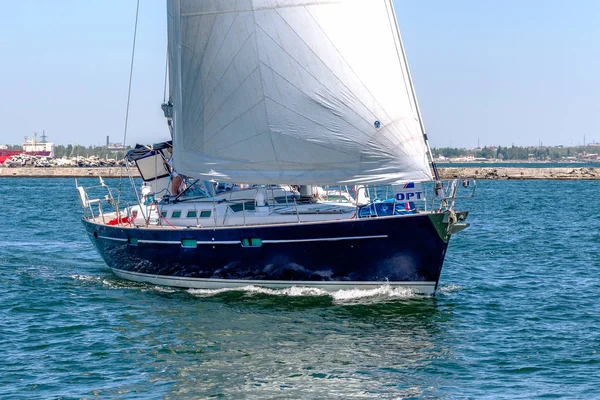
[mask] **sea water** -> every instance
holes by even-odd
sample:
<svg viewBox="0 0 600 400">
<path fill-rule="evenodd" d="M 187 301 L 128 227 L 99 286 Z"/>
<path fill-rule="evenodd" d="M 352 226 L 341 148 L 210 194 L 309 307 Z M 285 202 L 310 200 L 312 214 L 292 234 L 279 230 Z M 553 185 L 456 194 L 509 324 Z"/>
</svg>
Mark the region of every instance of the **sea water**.
<svg viewBox="0 0 600 400">
<path fill-rule="evenodd" d="M 81 212 L 73 179 L 0 178 L 0 375 L 0 399 L 156 398 L 175 399 L 215 397 L 236 398 L 335 398 L 472 399 L 600 398 L 600 181 L 479 181 L 475 198 L 459 205 L 469 209 L 470 228 L 452 237 L 436 297 L 426 297 L 387 287 L 366 291 L 353 290 L 330 293 L 306 288 L 271 290 L 252 286 L 234 290 L 182 290 L 128 282 L 114 277 L 93 248 L 80 222 Z M 85 179 L 83 185 L 97 184 L 97 180 Z M 107 182 L 118 187 L 118 179 Z"/>
</svg>

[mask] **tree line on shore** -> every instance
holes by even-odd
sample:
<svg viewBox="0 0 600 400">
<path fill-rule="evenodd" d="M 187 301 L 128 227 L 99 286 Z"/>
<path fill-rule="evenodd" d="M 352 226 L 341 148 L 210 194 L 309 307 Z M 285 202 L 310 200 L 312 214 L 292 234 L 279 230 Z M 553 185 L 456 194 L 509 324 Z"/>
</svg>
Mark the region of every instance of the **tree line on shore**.
<svg viewBox="0 0 600 400">
<path fill-rule="evenodd" d="M 94 156 L 103 159 L 109 158 L 122 159 L 127 151 L 131 149 L 131 146 L 126 146 L 124 150 L 122 150 L 104 146 L 92 146 L 74 145 L 68 144 L 70 145 L 54 145 L 54 157 L 57 158 L 68 157 L 68 158 L 81 156 L 82 157 L 90 157 Z M 19 145 L 10 145 L 6 147 L 10 150 L 23 150 L 23 147 Z"/>
<path fill-rule="evenodd" d="M 437 159 L 440 155 L 446 158 L 456 158 L 467 157 L 471 155 L 477 158 L 509 160 L 521 160 L 554 161 L 571 157 L 576 158 L 593 152 L 600 151 L 600 148 L 591 148 L 587 146 L 577 146 L 573 147 L 555 146 L 523 147 L 514 145 L 509 147 L 498 146 L 486 147 L 474 149 L 450 148 L 451 147 L 441 148 L 433 148 L 432 153 Z"/>
</svg>

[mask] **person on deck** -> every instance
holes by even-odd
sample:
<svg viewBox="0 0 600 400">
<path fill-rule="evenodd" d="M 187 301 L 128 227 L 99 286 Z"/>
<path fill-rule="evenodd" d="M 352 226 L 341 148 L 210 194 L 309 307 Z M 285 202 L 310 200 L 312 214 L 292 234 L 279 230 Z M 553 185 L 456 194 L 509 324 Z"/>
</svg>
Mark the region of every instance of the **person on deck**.
<svg viewBox="0 0 600 400">
<path fill-rule="evenodd" d="M 171 173 L 171 195 L 174 196 L 178 195 L 181 191 L 183 180 L 182 176 L 175 171 L 173 167 L 173 151 L 172 146 L 169 146 L 168 150 L 170 154 L 170 157 L 168 161 Z"/>
</svg>

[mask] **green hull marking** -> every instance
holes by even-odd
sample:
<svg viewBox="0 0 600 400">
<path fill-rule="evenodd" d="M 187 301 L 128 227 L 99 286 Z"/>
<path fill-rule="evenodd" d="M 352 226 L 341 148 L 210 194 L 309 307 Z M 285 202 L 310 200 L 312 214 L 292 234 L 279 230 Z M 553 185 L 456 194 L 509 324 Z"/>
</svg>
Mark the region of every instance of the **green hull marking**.
<svg viewBox="0 0 600 400">
<path fill-rule="evenodd" d="M 433 224 L 438 234 L 443 241 L 447 243 L 449 240 L 452 233 L 456 233 L 468 227 L 468 224 L 464 223 L 465 219 L 467 218 L 468 212 L 464 211 L 458 211 L 453 214 L 454 221 L 450 222 L 451 216 L 448 212 L 440 213 L 435 213 L 427 214 Z"/>
<path fill-rule="evenodd" d="M 448 223 L 443 222 L 445 214 L 443 213 L 437 213 L 433 214 L 427 214 L 430 220 L 434 226 L 438 234 L 443 241 L 447 243 L 450 237 L 447 233 L 447 229 Z"/>
</svg>

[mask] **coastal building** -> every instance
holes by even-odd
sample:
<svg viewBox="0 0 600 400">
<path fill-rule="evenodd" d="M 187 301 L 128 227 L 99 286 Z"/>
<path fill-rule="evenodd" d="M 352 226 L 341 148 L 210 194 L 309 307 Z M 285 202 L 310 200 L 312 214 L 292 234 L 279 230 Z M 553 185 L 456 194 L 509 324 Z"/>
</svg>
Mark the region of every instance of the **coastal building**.
<svg viewBox="0 0 600 400">
<path fill-rule="evenodd" d="M 23 152 L 27 154 L 40 155 L 54 157 L 54 143 L 48 142 L 39 142 L 34 139 L 28 139 L 23 144 Z"/>
</svg>

